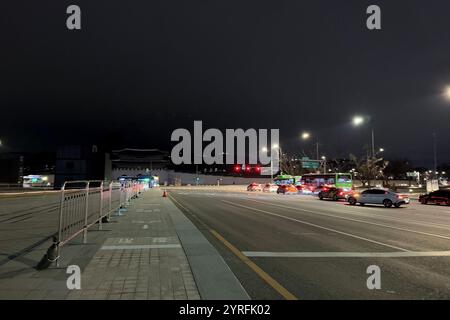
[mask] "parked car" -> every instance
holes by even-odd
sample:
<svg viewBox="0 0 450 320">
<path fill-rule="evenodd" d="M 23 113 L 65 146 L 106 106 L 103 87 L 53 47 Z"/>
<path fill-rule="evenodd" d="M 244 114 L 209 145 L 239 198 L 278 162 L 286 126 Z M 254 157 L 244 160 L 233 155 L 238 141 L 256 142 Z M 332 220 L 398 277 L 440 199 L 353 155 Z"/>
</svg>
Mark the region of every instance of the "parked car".
<svg viewBox="0 0 450 320">
<path fill-rule="evenodd" d="M 277 190 L 277 194 L 297 194 L 298 192 L 297 188 L 295 186 L 291 185 L 280 185 Z"/>
<path fill-rule="evenodd" d="M 450 205 L 450 189 L 446 189 L 448 190 L 439 190 L 432 192 L 431 193 L 419 196 L 419 202 L 423 204 L 429 204 L 446 205 Z"/>
<path fill-rule="evenodd" d="M 390 190 L 380 189 L 370 189 L 364 191 L 360 193 L 355 193 L 347 199 L 350 205 L 356 205 L 358 202 L 360 205 L 369 204 L 382 204 L 386 207 L 389 208 L 393 206 L 397 208 L 402 205 L 409 204 L 410 200 L 408 196 L 404 195 L 401 195 Z"/>
<path fill-rule="evenodd" d="M 340 188 L 332 187 L 324 187 L 319 191 L 318 196 L 320 200 L 322 200 L 326 198 L 336 201 L 340 199 L 347 199 L 354 193 L 351 191 L 346 191 Z"/>
<path fill-rule="evenodd" d="M 263 188 L 263 192 L 276 192 L 278 190 L 278 186 L 276 184 L 272 184 L 268 183 L 266 184 L 265 184 Z"/>
<path fill-rule="evenodd" d="M 252 183 L 247 187 L 247 191 L 262 191 L 262 188 L 260 184 L 256 183 Z"/>
</svg>

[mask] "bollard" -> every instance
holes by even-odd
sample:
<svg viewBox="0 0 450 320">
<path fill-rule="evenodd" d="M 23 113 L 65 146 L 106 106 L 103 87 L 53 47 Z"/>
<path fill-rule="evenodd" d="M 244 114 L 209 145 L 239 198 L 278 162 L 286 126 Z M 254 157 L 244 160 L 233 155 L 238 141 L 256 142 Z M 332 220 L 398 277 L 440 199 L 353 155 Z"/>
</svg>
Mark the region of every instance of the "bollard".
<svg viewBox="0 0 450 320">
<path fill-rule="evenodd" d="M 58 248 L 59 242 L 56 237 L 53 237 L 53 243 L 49 248 L 46 253 L 40 261 L 36 267 L 37 270 L 41 270 L 46 269 L 54 262 L 56 262 L 59 257 L 58 252 Z"/>
</svg>

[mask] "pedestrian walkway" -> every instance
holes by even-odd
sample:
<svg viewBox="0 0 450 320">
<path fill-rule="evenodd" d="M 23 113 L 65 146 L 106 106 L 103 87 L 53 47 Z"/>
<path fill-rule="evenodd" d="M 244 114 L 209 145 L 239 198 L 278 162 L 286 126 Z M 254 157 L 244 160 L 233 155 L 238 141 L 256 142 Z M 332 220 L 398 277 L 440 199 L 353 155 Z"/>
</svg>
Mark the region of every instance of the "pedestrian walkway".
<svg viewBox="0 0 450 320">
<path fill-rule="evenodd" d="M 63 248 L 59 267 L 53 266 L 46 270 L 38 271 L 31 267 L 33 260 L 38 261 L 48 247 L 48 242 L 21 259 L 10 262 L 8 272 L 0 273 L 0 299 L 131 299 L 142 300 L 151 299 L 164 300 L 181 299 L 185 300 L 208 299 L 250 299 L 246 292 L 218 252 L 192 223 L 174 204 L 168 197 L 162 197 L 162 189 L 150 189 L 131 202 L 129 206 L 113 215 L 109 223 L 104 223 L 102 231 L 93 230 L 88 232 L 88 244 L 82 244 L 79 238 Z M 81 274 L 81 289 L 67 289 L 67 280 L 70 275 L 66 272 L 68 266 L 80 266 Z"/>
<path fill-rule="evenodd" d="M 132 205 L 122 212 L 123 216 L 117 217 L 109 224 L 111 233 L 86 267 L 82 274 L 82 290 L 74 290 L 68 295 L 68 299 L 192 299 L 200 298 L 187 258 L 184 252 L 167 211 L 167 199 L 161 198 L 161 190 L 149 190 L 138 199 L 133 201 Z"/>
</svg>

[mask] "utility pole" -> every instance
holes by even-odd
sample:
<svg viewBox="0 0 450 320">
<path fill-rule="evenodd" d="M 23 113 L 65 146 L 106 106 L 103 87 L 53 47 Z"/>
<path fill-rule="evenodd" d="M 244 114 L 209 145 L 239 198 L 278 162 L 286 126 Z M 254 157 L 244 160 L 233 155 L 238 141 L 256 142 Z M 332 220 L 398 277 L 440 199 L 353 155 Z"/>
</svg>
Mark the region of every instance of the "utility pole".
<svg viewBox="0 0 450 320">
<path fill-rule="evenodd" d="M 316 159 L 319 160 L 319 143 L 317 139 L 316 146 Z"/>
<path fill-rule="evenodd" d="M 436 134 L 437 133 L 433 132 L 433 145 L 434 161 L 434 169 L 433 176 L 436 177 L 437 167 L 437 147 L 436 138 Z"/>
<path fill-rule="evenodd" d="M 375 158 L 375 149 L 374 134 L 374 130 L 372 129 L 371 133 L 372 149 L 372 158 Z"/>
</svg>

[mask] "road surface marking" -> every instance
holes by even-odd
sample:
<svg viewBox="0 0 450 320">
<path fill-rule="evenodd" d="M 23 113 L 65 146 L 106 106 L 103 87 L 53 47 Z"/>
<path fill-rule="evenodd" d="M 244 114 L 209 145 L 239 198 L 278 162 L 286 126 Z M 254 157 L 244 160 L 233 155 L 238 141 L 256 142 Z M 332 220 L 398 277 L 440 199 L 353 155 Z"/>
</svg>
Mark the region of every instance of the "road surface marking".
<svg viewBox="0 0 450 320">
<path fill-rule="evenodd" d="M 446 240 L 450 240 L 450 237 L 445 236 L 441 235 L 424 232 L 409 229 L 405 228 L 397 227 L 389 225 L 362 220 L 338 216 L 310 210 L 293 207 L 276 204 L 269 203 L 267 204 L 274 206 L 300 211 L 311 213 L 324 216 L 351 221 L 356 222 L 379 226 L 413 233 L 434 237 L 441 238 Z M 247 200 L 263 204 L 267 203 L 251 199 Z"/>
<path fill-rule="evenodd" d="M 450 224 L 437 223 L 421 220 L 417 220 L 409 219 L 405 221 L 405 217 L 408 217 L 412 215 L 422 215 L 417 213 L 410 213 L 409 210 L 418 210 L 415 208 L 409 207 L 408 212 L 400 211 L 395 212 L 400 212 L 406 216 L 402 217 L 393 217 L 392 215 L 380 214 L 381 213 L 386 213 L 386 209 L 382 207 L 371 207 L 367 206 L 365 207 L 366 211 L 362 212 L 360 207 L 353 207 L 347 204 L 346 207 L 349 211 L 345 213 L 352 215 L 356 215 L 361 217 L 362 215 L 368 218 L 373 218 L 384 219 L 394 221 L 405 222 L 413 224 L 417 224 L 421 226 L 425 226 L 438 227 L 444 229 L 450 230 Z M 342 203 L 338 203 L 342 205 Z"/>
<path fill-rule="evenodd" d="M 409 257 L 446 257 L 450 256 L 450 251 L 441 251 L 419 252 L 412 252 L 414 251 L 406 252 L 266 252 L 244 251 L 243 254 L 248 257 L 269 257 L 292 258 L 326 258 L 339 257 L 346 258 L 344 257 L 357 258 L 386 258 Z"/>
<path fill-rule="evenodd" d="M 214 236 L 220 241 L 233 253 L 260 277 L 271 287 L 287 300 L 298 300 L 298 298 L 290 292 L 257 265 L 243 254 L 235 247 L 216 231 L 211 229 L 201 220 L 198 217 L 197 220 Z M 192 214 L 190 210 L 188 209 L 173 197 L 169 193 L 169 198 L 176 204 L 177 204 L 190 214 Z"/>
<path fill-rule="evenodd" d="M 392 248 L 398 250 L 406 252 L 409 252 L 409 250 L 399 247 L 380 242 L 348 233 L 344 232 L 334 229 L 322 226 L 304 221 L 289 217 L 281 215 L 267 211 L 246 206 L 230 202 L 225 200 L 220 200 L 223 202 L 230 204 L 230 205 L 242 207 L 247 209 L 264 213 L 282 218 L 293 221 L 312 226 L 318 228 L 333 232 L 362 240 L 380 245 Z"/>
<path fill-rule="evenodd" d="M 143 227 L 144 231 L 146 229 L 148 229 L 148 225 L 146 223 Z"/>
<path fill-rule="evenodd" d="M 299 299 L 285 288 L 278 282 L 258 266 L 235 247 L 222 236 L 214 230 L 210 229 L 209 231 L 220 241 L 231 251 L 242 261 L 248 266 L 259 276 L 275 290 L 287 300 L 297 300 Z"/>
<path fill-rule="evenodd" d="M 177 248 L 181 248 L 181 244 L 161 244 L 159 245 L 119 245 L 103 246 L 102 245 L 101 250 L 127 250 L 146 249 L 164 249 Z"/>
</svg>

